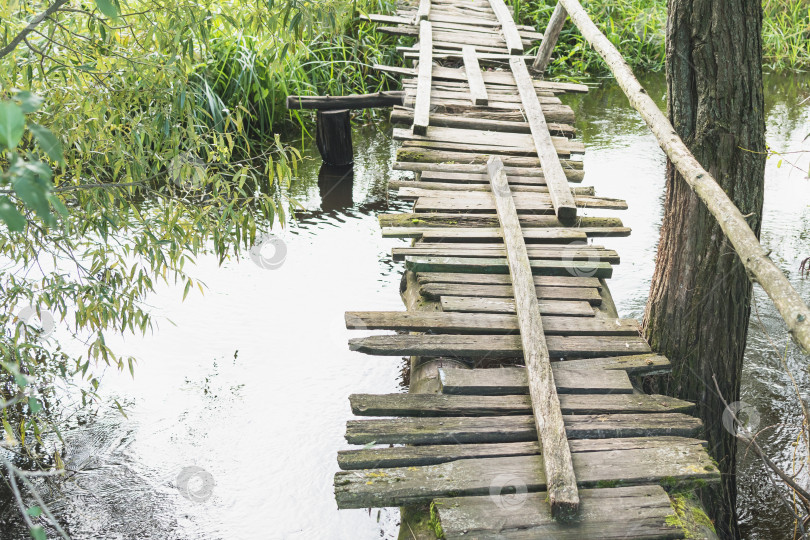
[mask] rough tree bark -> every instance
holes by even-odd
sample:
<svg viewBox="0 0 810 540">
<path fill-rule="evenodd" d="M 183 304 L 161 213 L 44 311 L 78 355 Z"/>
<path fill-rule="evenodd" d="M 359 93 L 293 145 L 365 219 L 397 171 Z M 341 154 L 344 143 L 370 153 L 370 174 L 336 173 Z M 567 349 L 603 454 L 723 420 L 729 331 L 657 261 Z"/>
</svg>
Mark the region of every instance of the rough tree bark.
<svg viewBox="0 0 810 540">
<path fill-rule="evenodd" d="M 720 537 L 737 538 L 735 469 L 736 463 L 736 439 L 722 427 L 723 407 L 710 377 L 715 374 L 727 402 L 739 401 L 741 371 L 749 318 L 752 286 L 740 261 L 715 220 L 669 162 L 667 172 L 667 192 L 657 260 L 644 322 L 646 335 L 655 350 L 669 356 L 674 368 L 672 376 L 657 382 L 665 392 L 698 402 L 697 412 L 704 422 L 710 450 L 724 474 L 718 501 L 705 506 L 715 509 L 715 526 Z M 713 176 L 747 218 L 753 231 L 759 236 L 764 191 L 765 133 L 761 51 L 762 10 L 759 0 L 668 0 L 667 57 L 668 112 L 671 123 L 700 162 Z"/>
</svg>

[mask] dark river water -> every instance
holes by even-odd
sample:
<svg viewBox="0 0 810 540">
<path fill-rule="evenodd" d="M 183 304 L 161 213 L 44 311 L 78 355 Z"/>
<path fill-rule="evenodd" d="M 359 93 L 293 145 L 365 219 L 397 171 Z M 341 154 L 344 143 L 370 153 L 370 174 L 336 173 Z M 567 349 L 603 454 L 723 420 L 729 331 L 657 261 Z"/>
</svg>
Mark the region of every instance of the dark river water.
<svg viewBox="0 0 810 540">
<path fill-rule="evenodd" d="M 193 273 L 207 284 L 206 294 L 190 294 L 184 303 L 182 287 L 165 287 L 149 301 L 163 321 L 153 335 L 120 337 L 111 344 L 116 351 L 139 357 L 135 378 L 110 370 L 103 379 L 104 401 L 97 413 L 71 412 L 64 434 L 69 478 L 42 486 L 43 494 L 74 539 L 332 539 L 397 538 L 398 509 L 337 511 L 331 490 L 337 451 L 347 447 L 343 438 L 351 393 L 403 392 L 404 361 L 349 352 L 343 318 L 344 310 L 402 310 L 398 292 L 402 264 L 391 262 L 390 249 L 405 242 L 381 239 L 376 214 L 406 207 L 388 199 L 387 181 L 403 174 L 390 172 L 395 147 L 388 127 L 355 129 L 356 162 L 353 180 L 335 188 L 318 181 L 319 160 L 307 161 L 291 193 L 304 207 L 297 222 L 274 232 L 284 241 L 283 253 L 269 247 L 218 266 L 215 258 L 200 258 Z M 632 237 L 601 241 L 623 257 L 610 284 L 621 316 L 642 317 L 652 275 L 664 195 L 664 155 L 616 86 L 609 82 L 584 96 L 567 98 L 577 113 L 579 134 L 586 145 L 584 185 L 594 185 L 599 195 L 626 198 L 631 209 L 617 213 L 633 231 Z M 805 175 L 810 161 L 810 109 L 798 104 L 808 97 L 809 80 L 768 76 L 766 92 L 769 146 L 784 155 L 768 162 L 763 241 L 804 298 L 810 301 L 810 284 L 799 276 L 799 262 L 810 254 L 810 184 Z M 757 288 L 741 396 L 764 430 L 759 440 L 775 460 L 789 468 L 795 454 L 804 457 L 804 444 L 794 447 L 800 421 L 799 399 L 810 398 L 807 362 L 788 341 L 782 323 L 767 297 Z M 792 539 L 791 522 L 761 464 L 743 449 L 739 472 L 741 516 L 745 538 L 768 540 Z M 9 501 L 0 501 L 0 539 L 28 539 L 29 535 L 15 517 L 17 511 Z M 651 95 L 663 102 L 665 88 L 661 76 L 643 80 Z M 113 398 L 126 406 L 126 419 L 116 410 Z M 796 477 L 807 486 L 807 470 Z M 787 369 L 798 385 L 798 397 Z"/>
</svg>

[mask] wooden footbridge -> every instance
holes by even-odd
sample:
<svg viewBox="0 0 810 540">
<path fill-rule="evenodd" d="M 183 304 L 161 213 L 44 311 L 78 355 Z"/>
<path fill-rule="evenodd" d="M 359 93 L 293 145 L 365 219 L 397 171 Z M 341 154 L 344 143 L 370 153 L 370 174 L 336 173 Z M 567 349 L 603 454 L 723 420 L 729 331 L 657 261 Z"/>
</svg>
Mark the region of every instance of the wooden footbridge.
<svg viewBox="0 0 810 540">
<path fill-rule="evenodd" d="M 619 319 L 607 285 L 620 254 L 597 244 L 600 237 L 630 235 L 618 218 L 598 216 L 598 209 L 624 209 L 625 201 L 597 196 L 592 188 L 581 187 L 583 143 L 574 140 L 573 111 L 558 98 L 563 93 L 588 91 L 584 85 L 545 81 L 541 75 L 567 12 L 558 6 L 538 56 L 523 56 L 530 46 L 544 37 L 533 28 L 516 25 L 503 0 L 423 0 L 418 7 L 392 16 L 370 15 L 380 32 L 419 37 L 415 46 L 401 48 L 404 59 L 416 67 L 377 66 L 402 76 L 401 104 L 393 108 L 394 137 L 402 142 L 394 169 L 414 171 L 416 180 L 392 182 L 401 198 L 414 201 L 412 213 L 379 216 L 385 238 L 413 238 L 412 246 L 393 249 L 393 259 L 405 261 L 402 293 L 407 309 L 399 312 L 350 312 L 345 315 L 348 328 L 395 331 L 390 334 L 352 339 L 351 349 L 378 356 L 411 357 L 409 394 L 349 396 L 354 415 L 373 418 L 348 421 L 346 440 L 359 448 L 339 452 L 334 492 L 339 508 L 429 506 L 431 529 L 447 538 L 682 538 L 687 534 L 676 496 L 720 479 L 700 437 L 702 424 L 690 414 L 694 405 L 671 397 L 643 394 L 636 383 L 641 376 L 668 372 L 669 360 L 654 353 L 641 335 L 637 320 Z M 584 207 L 597 216 L 579 216 Z"/>
</svg>

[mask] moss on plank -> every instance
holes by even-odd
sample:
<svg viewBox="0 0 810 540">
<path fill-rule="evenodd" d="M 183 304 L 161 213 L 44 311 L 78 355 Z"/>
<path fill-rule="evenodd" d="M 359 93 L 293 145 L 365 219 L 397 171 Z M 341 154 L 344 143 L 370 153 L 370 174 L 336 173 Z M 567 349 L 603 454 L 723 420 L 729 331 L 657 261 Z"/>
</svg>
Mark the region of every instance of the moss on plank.
<svg viewBox="0 0 810 540">
<path fill-rule="evenodd" d="M 675 527 L 682 529 L 686 538 L 716 538 L 716 532 L 713 523 L 704 510 L 700 502 L 694 495 L 694 493 L 681 493 L 670 496 L 673 513 L 667 517 L 665 521 L 668 526 Z"/>
</svg>

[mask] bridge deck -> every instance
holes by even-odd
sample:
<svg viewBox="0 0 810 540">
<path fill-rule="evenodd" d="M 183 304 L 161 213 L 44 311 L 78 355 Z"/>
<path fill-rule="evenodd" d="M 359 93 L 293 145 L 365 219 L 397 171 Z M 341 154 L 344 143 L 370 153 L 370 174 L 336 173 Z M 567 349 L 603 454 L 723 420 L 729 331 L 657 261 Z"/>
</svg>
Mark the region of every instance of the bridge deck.
<svg viewBox="0 0 810 540">
<path fill-rule="evenodd" d="M 405 59 L 417 59 L 417 68 L 377 66 L 404 76 L 405 104 L 393 110 L 394 137 L 402 142 L 395 169 L 415 171 L 416 181 L 395 183 L 402 198 L 414 201 L 412 213 L 380 216 L 384 237 L 413 238 L 413 246 L 394 249 L 393 258 L 405 261 L 404 295 L 408 312 L 347 312 L 348 328 L 394 331 L 398 333 L 352 339 L 351 348 L 368 354 L 412 357 L 411 394 L 350 396 L 353 414 L 377 418 L 348 421 L 346 441 L 365 447 L 339 452 L 334 494 L 341 509 L 431 503 L 446 538 L 683 538 L 684 531 L 673 518 L 672 493 L 719 481 L 719 473 L 700 440 L 701 422 L 690 415 L 694 405 L 671 397 L 639 393 L 632 382 L 642 375 L 666 373 L 670 362 L 653 352 L 640 334 L 637 321 L 618 318 L 606 282 L 620 258 L 616 252 L 591 243 L 594 237 L 629 235 L 618 218 L 577 216 L 578 209 L 626 209 L 624 201 L 595 196 L 593 189 L 570 186 L 583 180 L 582 162 L 571 157 L 585 152 L 581 142 L 574 140 L 573 111 L 557 97 L 566 92 L 587 92 L 586 86 L 533 79 L 524 63 L 523 50 L 543 37 L 531 27 L 517 26 L 501 0 L 423 0 L 417 9 L 392 16 L 370 15 L 380 32 L 419 37 L 418 45 L 401 49 Z M 572 465 L 580 504 L 575 519 L 566 521 L 552 517 L 554 494 L 549 488 L 550 461 L 564 466 L 566 454 Z M 542 431 L 553 427 L 555 412 L 561 415 L 565 437 L 559 463 Z M 436 384 L 414 384 L 418 368 Z M 506 188 L 497 188 L 500 171 L 507 177 Z M 498 65 L 496 70 L 480 70 L 483 63 Z M 525 299 L 525 285 L 537 293 Z"/>
</svg>

